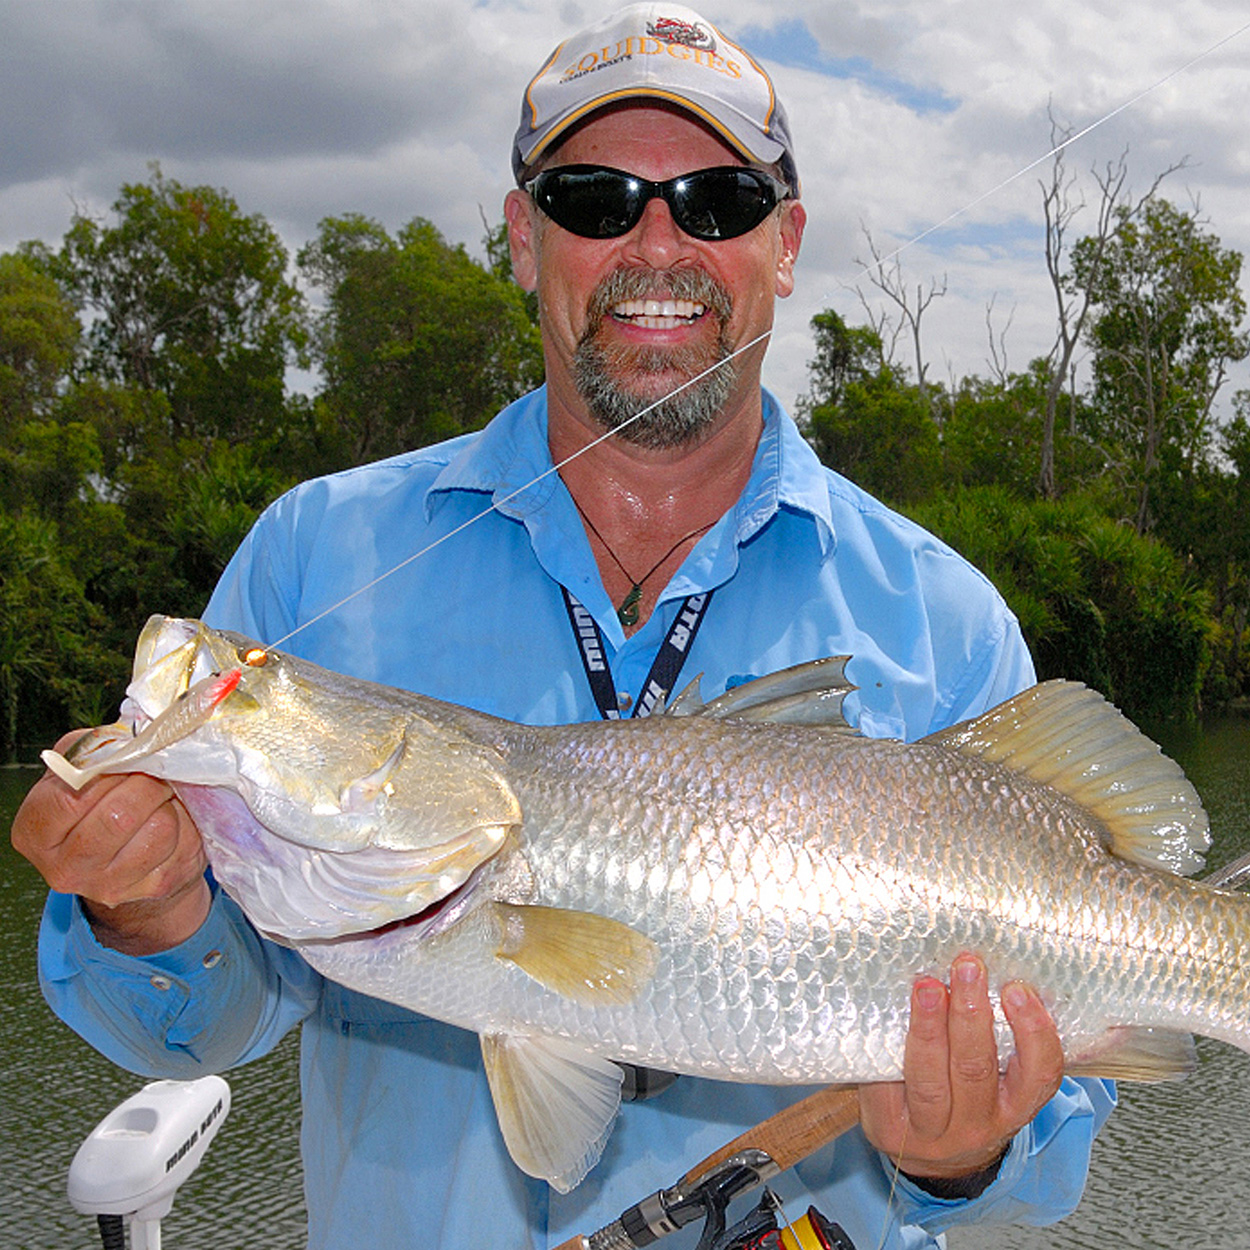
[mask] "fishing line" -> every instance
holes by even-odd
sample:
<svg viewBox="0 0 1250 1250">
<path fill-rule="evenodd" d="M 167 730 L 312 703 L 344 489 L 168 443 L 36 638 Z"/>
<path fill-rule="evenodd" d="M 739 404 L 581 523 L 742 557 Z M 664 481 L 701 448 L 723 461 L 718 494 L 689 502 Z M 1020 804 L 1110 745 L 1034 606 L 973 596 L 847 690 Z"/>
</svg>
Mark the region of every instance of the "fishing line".
<svg viewBox="0 0 1250 1250">
<path fill-rule="evenodd" d="M 894 1205 L 898 1184 L 902 1170 L 901 1162 L 904 1156 L 909 1128 L 909 1120 L 904 1119 L 902 1136 L 892 1172 L 889 1189 L 886 1199 L 881 1232 L 876 1250 L 884 1250 L 890 1229 L 890 1212 Z"/>
<path fill-rule="evenodd" d="M 269 645 L 275 648 L 368 591 L 532 487 L 588 451 L 769 337 L 772 332 L 770 328 L 654 402 L 612 430 L 607 431 L 567 457 L 425 546 L 299 625 Z M 1065 149 L 1133 106 L 1177 76 L 1186 71 L 1250 29 L 1250 22 L 1246 22 L 1161 78 L 989 189 L 874 262 L 878 267 L 950 224 Z M 867 272 L 871 266 L 863 265 L 860 272 Z"/>
<path fill-rule="evenodd" d="M 722 367 L 768 338 L 772 332 L 770 328 L 681 384 L 615 427 L 605 432 L 513 491 L 492 503 L 457 526 L 299 625 L 268 646 L 275 648 L 280 646 L 298 633 L 331 614 L 417 560 L 510 501 L 516 498 L 579 457 Z"/>
<path fill-rule="evenodd" d="M 1139 102 L 1174 78 L 1186 71 L 1250 29 L 1250 22 L 1247 22 L 1150 85 L 1003 180 L 939 221 L 931 225 L 870 265 L 862 265 L 860 272 L 865 273 L 871 268 L 878 267 L 900 255 L 904 251 L 940 230 L 992 197 L 1028 173 Z"/>
</svg>

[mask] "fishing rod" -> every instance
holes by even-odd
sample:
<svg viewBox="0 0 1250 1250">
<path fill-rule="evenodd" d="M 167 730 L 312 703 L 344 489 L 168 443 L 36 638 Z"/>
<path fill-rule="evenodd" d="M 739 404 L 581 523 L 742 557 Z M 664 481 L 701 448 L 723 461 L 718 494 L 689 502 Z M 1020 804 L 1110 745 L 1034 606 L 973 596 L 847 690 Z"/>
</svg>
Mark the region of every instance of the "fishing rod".
<svg viewBox="0 0 1250 1250">
<path fill-rule="evenodd" d="M 744 1132 L 700 1162 L 670 1188 L 660 1190 L 624 1211 L 615 1221 L 592 1233 L 575 1235 L 555 1250 L 637 1250 L 701 1218 L 705 1224 L 697 1250 L 721 1250 L 766 1244 L 760 1240 L 777 1229 L 776 1213 L 780 1205 L 768 1190 L 760 1205 L 743 1222 L 726 1230 L 726 1211 L 731 1199 L 777 1176 L 854 1126 L 859 1120 L 858 1086 L 828 1086 L 804 1098 Z M 811 1210 L 804 1219 L 812 1229 L 813 1239 L 790 1238 L 802 1250 L 854 1250 L 843 1232 Z"/>
</svg>

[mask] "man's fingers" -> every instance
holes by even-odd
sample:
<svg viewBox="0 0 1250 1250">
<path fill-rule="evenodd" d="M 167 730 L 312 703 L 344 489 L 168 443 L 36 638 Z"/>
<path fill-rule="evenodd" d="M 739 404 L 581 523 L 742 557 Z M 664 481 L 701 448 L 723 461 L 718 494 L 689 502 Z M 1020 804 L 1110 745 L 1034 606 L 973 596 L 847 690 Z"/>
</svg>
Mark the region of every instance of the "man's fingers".
<svg viewBox="0 0 1250 1250">
<path fill-rule="evenodd" d="M 106 871 L 116 897 L 99 901 L 113 904 L 144 899 L 158 899 L 175 893 L 204 871 L 206 860 L 198 832 L 177 799 L 167 798 L 156 806 L 117 852 Z"/>
<path fill-rule="evenodd" d="M 1005 984 L 1001 992 L 1002 1007 L 1013 1033 L 1015 1050 L 1003 1079 L 1001 1096 L 1004 1116 L 1018 1127 L 1030 1121 L 1058 1090 L 1064 1072 L 1064 1054 L 1056 1026 L 1043 1002 L 1034 989 L 1018 982 Z"/>
<path fill-rule="evenodd" d="M 32 861 L 53 889 L 82 896 L 112 906 L 132 900 L 158 898 L 182 888 L 186 881 L 203 871 L 204 857 L 198 832 L 167 783 L 141 774 L 101 776 L 77 793 L 49 773 L 35 785 L 15 817 L 12 833 L 13 847 Z"/>
<path fill-rule="evenodd" d="M 952 969 L 948 1036 L 950 1044 L 950 1070 L 952 1117 L 973 1122 L 983 1121 L 993 1113 L 998 1104 L 999 1068 L 993 1009 L 990 1001 L 987 969 L 980 958 L 966 954 L 958 957 Z"/>
<path fill-rule="evenodd" d="M 945 1131 L 951 1115 L 951 1095 L 948 1040 L 949 996 L 946 986 L 933 977 L 919 979 L 912 989 L 910 1024 L 905 1047 L 904 1068 L 907 1124 L 919 1138 L 936 1137 Z"/>
</svg>

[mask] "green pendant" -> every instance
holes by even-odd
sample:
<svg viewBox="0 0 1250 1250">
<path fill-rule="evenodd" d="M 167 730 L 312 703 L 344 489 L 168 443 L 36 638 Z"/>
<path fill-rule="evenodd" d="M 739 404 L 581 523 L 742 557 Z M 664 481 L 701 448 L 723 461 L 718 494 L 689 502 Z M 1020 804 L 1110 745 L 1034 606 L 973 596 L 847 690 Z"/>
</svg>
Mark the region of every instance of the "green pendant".
<svg viewBox="0 0 1250 1250">
<path fill-rule="evenodd" d="M 637 623 L 639 616 L 639 603 L 641 596 L 641 585 L 635 584 L 617 608 L 617 616 L 623 627 L 630 627 Z"/>
</svg>

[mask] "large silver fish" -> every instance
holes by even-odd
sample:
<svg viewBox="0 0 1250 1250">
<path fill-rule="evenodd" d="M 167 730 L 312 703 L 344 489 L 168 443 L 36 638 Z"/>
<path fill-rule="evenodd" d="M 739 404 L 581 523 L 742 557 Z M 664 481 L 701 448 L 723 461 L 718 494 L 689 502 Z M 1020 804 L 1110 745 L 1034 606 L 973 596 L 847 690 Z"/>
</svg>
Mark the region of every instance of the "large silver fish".
<svg viewBox="0 0 1250 1250">
<path fill-rule="evenodd" d="M 1199 866 L 1208 838 L 1205 814 L 1181 770 L 1098 695 L 1075 683 L 1044 683 L 976 719 L 913 744 L 862 738 L 841 725 L 842 661 L 822 661 L 741 687 L 706 705 L 690 690 L 663 717 L 540 728 L 521 726 L 413 694 L 348 678 L 195 621 L 152 618 L 140 640 L 122 720 L 48 763 L 75 786 L 100 772 L 142 771 L 171 779 L 199 825 L 217 878 L 261 931 L 291 945 L 328 978 L 479 1033 L 503 1135 L 520 1167 L 566 1190 L 598 1159 L 618 1107 L 620 1072 L 613 1059 L 722 1079 L 780 1083 L 851 1082 L 900 1076 L 911 986 L 919 974 L 943 975 L 958 952 L 973 949 L 987 960 L 993 990 L 1018 977 L 1039 987 L 1058 1022 L 1070 1071 L 1162 1080 L 1192 1066 L 1191 1031 L 1250 1049 L 1250 899 L 1181 877 Z M 1004 1063 L 1012 1042 L 1000 1015 L 999 1042 Z"/>
</svg>

